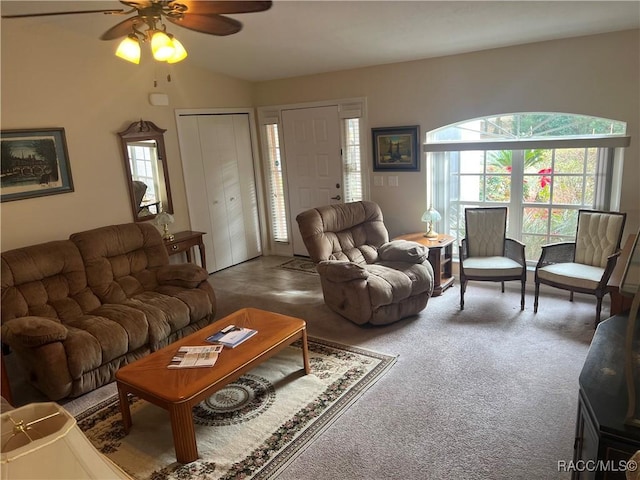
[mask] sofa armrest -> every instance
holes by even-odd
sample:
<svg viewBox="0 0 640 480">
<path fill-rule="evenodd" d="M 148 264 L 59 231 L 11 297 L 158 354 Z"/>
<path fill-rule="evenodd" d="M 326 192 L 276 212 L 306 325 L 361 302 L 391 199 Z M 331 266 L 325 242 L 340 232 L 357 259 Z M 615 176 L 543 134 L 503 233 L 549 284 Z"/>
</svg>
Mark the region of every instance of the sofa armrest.
<svg viewBox="0 0 640 480">
<path fill-rule="evenodd" d="M 386 261 L 393 261 L 419 264 L 428 260 L 428 256 L 429 248 L 419 243 L 405 240 L 393 240 L 380 246 L 378 250 L 379 260 Z"/>
<path fill-rule="evenodd" d="M 317 270 L 320 276 L 333 282 L 346 282 L 354 280 L 365 279 L 369 277 L 369 272 L 364 268 L 356 263 L 339 261 L 322 261 L 317 266 Z"/>
<path fill-rule="evenodd" d="M 19 347 L 34 348 L 47 344 L 66 340 L 68 332 L 67 328 L 58 321 L 54 319 L 35 316 L 26 316 L 9 320 L 4 323 L 1 330 L 3 342 L 9 345 L 13 348 Z"/>
<path fill-rule="evenodd" d="M 159 284 L 162 285 L 168 285 L 179 286 L 185 288 L 197 288 L 202 282 L 207 280 L 208 276 L 208 272 L 203 268 L 191 263 L 185 263 L 183 264 L 171 264 L 162 266 L 158 268 L 156 277 Z"/>
</svg>

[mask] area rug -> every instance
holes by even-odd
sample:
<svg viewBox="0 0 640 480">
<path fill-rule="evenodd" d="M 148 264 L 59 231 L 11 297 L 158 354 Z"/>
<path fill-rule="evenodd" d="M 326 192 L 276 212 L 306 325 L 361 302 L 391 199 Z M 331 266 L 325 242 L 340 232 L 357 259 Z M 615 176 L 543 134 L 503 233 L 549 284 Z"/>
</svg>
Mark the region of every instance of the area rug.
<svg viewBox="0 0 640 480">
<path fill-rule="evenodd" d="M 176 463 L 168 412 L 136 397 L 130 397 L 133 425 L 128 435 L 124 434 L 117 398 L 113 397 L 77 416 L 78 425 L 96 447 L 136 480 L 179 480 L 193 478 L 211 480 L 244 478 L 271 479 L 308 446 L 395 363 L 397 357 L 317 339 L 309 339 L 311 374 L 305 375 L 302 369 L 301 344 L 297 342 L 195 407 L 193 411 L 199 456 L 197 461 L 184 465 Z"/>
<path fill-rule="evenodd" d="M 315 263 L 310 260 L 298 258 L 294 258 L 278 266 L 278 268 L 282 268 L 290 270 L 293 270 L 310 274 L 317 275 L 316 267 Z"/>
</svg>

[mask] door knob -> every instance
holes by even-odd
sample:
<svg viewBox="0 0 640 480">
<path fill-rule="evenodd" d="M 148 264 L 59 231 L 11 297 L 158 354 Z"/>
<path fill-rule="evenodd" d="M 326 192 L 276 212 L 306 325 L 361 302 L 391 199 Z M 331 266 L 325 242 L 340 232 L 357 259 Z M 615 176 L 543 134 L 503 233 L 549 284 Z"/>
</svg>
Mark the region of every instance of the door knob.
<svg viewBox="0 0 640 480">
<path fill-rule="evenodd" d="M 338 195 L 334 197 L 331 197 L 331 199 L 335 200 L 339 200 L 337 201 L 341 200 L 341 196 L 339 195 Z"/>
</svg>

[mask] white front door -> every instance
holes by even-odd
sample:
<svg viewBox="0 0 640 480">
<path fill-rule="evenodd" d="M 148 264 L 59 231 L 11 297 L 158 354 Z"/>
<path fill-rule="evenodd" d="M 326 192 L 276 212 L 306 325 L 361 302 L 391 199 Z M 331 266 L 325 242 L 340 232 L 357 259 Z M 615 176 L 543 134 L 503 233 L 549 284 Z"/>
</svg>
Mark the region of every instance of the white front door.
<svg viewBox="0 0 640 480">
<path fill-rule="evenodd" d="M 293 248 L 294 255 L 308 255 L 295 219 L 299 213 L 310 208 L 343 202 L 341 155 L 338 106 L 325 106 L 281 111 L 284 135 L 284 147 L 287 169 L 287 177 Z"/>
</svg>

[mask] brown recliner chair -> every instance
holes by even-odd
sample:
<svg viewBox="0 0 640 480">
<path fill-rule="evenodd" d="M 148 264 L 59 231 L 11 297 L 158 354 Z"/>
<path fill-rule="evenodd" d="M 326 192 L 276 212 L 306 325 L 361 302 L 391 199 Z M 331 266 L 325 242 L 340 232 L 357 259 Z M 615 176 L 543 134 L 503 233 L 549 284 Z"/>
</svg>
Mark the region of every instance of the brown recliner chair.
<svg viewBox="0 0 640 480">
<path fill-rule="evenodd" d="M 388 324 L 418 313 L 425 308 L 433 290 L 433 270 L 428 260 L 428 248 L 417 243 L 400 240 L 389 242 L 388 232 L 383 222 L 383 215 L 378 205 L 372 202 L 363 201 L 319 207 L 302 212 L 296 217 L 303 240 L 311 258 L 317 265 L 317 270 L 320 276 L 325 302 L 332 310 L 357 324 L 369 323 L 379 325 Z"/>
</svg>

